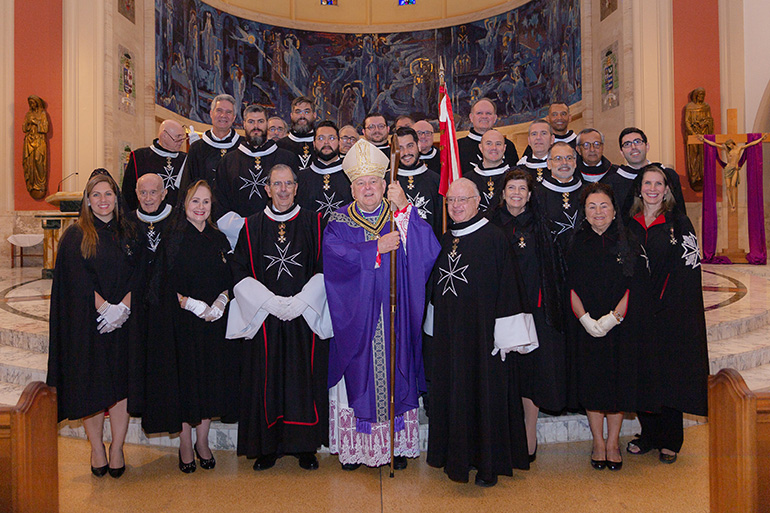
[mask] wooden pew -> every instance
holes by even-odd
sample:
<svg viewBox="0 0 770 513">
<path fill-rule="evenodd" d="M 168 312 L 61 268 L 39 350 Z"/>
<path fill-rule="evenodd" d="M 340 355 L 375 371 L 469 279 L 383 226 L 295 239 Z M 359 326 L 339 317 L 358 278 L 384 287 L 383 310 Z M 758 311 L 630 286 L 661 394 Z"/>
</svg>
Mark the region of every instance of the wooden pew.
<svg viewBox="0 0 770 513">
<path fill-rule="evenodd" d="M 752 392 L 746 385 L 740 374 L 732 369 L 723 369 L 709 379 L 709 450 L 710 512 L 744 513 L 770 512 L 770 392 Z"/>
<path fill-rule="evenodd" d="M 58 513 L 58 457 L 57 434 L 57 404 L 55 390 L 39 381 L 28 384 L 15 407 L 0 407 L 0 513 Z"/>
</svg>

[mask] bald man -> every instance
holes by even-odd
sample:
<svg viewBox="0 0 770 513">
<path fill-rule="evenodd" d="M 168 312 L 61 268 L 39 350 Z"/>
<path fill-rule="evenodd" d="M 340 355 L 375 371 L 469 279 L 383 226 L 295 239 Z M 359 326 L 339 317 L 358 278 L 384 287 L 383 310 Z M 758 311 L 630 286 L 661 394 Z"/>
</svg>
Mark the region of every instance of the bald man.
<svg viewBox="0 0 770 513">
<path fill-rule="evenodd" d="M 505 160 L 506 143 L 507 139 L 497 130 L 491 129 L 484 133 L 478 146 L 482 157 L 482 162 L 478 164 L 472 163 L 469 171 L 463 171 L 463 176 L 471 180 L 478 187 L 480 194 L 479 210 L 483 212 L 488 210 L 499 202 L 500 197 L 503 187 L 504 176 L 511 167 Z"/>
<path fill-rule="evenodd" d="M 176 204 L 177 196 L 182 169 L 186 159 L 186 153 L 180 150 L 187 139 L 187 135 L 182 125 L 174 120 L 165 120 L 160 125 L 157 137 L 149 147 L 140 148 L 131 152 L 125 171 L 121 189 L 124 197 L 127 210 L 135 210 L 139 204 L 136 193 L 137 180 L 143 175 L 149 173 L 155 173 L 162 179 L 164 188 L 167 192 L 167 202 L 172 205 Z"/>
<path fill-rule="evenodd" d="M 497 120 L 496 108 L 495 104 L 491 99 L 484 97 L 473 103 L 469 116 L 472 126 L 468 136 L 458 139 L 458 147 L 463 177 L 473 169 L 473 165 L 481 163 L 482 155 L 478 147 L 482 137 L 486 132 L 494 127 Z M 505 163 L 514 166 L 519 160 L 517 151 L 514 144 L 506 139 Z"/>
<path fill-rule="evenodd" d="M 415 123 L 413 127 L 418 137 L 418 143 L 421 162 L 427 166 L 430 170 L 440 174 L 440 153 L 434 146 L 434 135 L 435 131 L 431 123 L 425 120 L 420 120 Z"/>
</svg>

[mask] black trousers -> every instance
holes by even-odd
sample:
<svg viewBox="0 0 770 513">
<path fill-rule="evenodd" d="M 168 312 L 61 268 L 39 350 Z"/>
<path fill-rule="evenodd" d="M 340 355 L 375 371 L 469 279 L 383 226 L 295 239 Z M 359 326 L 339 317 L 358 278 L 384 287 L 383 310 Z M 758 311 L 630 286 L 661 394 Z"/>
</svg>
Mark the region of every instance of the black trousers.
<svg viewBox="0 0 770 513">
<path fill-rule="evenodd" d="M 680 411 L 663 406 L 660 413 L 636 412 L 642 428 L 641 437 L 656 449 L 667 449 L 677 453 L 682 449 L 684 435 L 683 428 L 683 413 Z"/>
</svg>

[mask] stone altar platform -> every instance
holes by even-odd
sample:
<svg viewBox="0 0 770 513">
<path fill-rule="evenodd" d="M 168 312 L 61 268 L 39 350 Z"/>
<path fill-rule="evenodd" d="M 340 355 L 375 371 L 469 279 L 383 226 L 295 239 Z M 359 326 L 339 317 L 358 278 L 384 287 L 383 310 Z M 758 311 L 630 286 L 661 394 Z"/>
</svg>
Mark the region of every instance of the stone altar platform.
<svg viewBox="0 0 770 513">
<path fill-rule="evenodd" d="M 750 388 L 756 390 L 770 388 L 770 269 L 766 266 L 734 265 L 730 266 L 705 265 L 703 269 L 704 299 L 708 332 L 710 366 L 712 374 L 728 366 L 740 371 Z M 40 279 L 40 268 L 0 269 L 0 404 L 10 405 L 16 403 L 25 385 L 31 381 L 45 381 L 47 363 L 50 280 Z M 542 414 L 538 424 L 538 439 L 541 444 L 591 439 L 586 416 L 577 414 L 554 416 Z M 235 450 L 237 438 L 237 425 L 214 422 L 210 438 L 213 449 Z M 142 432 L 139 419 L 131 419 L 127 441 L 133 443 L 172 446 L 179 445 L 175 435 L 148 437 Z M 65 422 L 60 425 L 60 435 L 85 438 L 80 422 Z M 628 435 L 639 431 L 637 419 L 629 418 L 624 421 L 622 435 Z M 422 415 L 421 421 L 421 441 L 424 450 L 427 443 L 427 419 Z M 690 417 L 685 420 L 689 424 L 704 422 L 703 418 Z M 110 438 L 106 425 L 106 439 Z"/>
</svg>

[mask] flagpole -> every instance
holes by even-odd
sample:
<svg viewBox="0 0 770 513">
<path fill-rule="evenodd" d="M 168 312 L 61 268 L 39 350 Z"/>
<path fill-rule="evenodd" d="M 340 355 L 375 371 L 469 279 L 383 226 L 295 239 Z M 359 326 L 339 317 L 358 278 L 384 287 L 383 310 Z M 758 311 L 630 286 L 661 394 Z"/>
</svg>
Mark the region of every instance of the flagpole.
<svg viewBox="0 0 770 513">
<path fill-rule="evenodd" d="M 446 94 L 445 89 L 445 77 L 444 60 L 441 55 L 439 58 L 439 99 L 438 105 L 440 106 Z M 444 198 L 442 209 L 442 233 L 447 232 L 447 204 Z M 440 135 L 444 133 L 444 128 L 440 127 Z M 443 161 L 441 163 L 442 167 L 449 164 Z M 442 168 L 441 172 L 442 176 L 444 172 Z"/>
<path fill-rule="evenodd" d="M 397 302 L 396 289 L 397 282 L 396 277 L 397 269 L 396 264 L 397 248 L 391 252 L 390 265 L 390 391 L 390 478 L 394 477 L 395 414 L 395 395 L 396 361 L 396 333 L 395 328 L 396 306 Z M 397 136 L 394 133 L 391 140 L 391 184 L 396 183 L 399 165 L 400 155 Z M 390 233 L 397 231 L 395 220 L 395 211 L 391 206 Z"/>
</svg>

